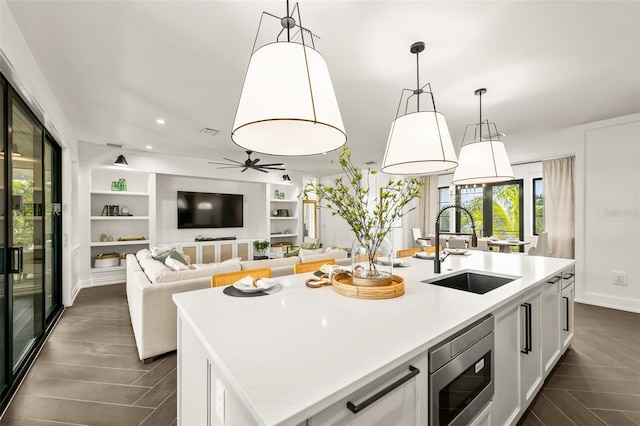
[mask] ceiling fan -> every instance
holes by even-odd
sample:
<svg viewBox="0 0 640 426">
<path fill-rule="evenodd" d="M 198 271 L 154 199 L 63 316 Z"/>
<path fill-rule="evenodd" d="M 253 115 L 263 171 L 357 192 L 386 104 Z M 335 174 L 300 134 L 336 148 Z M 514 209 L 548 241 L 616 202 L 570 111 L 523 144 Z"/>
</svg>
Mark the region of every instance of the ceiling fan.
<svg viewBox="0 0 640 426">
<path fill-rule="evenodd" d="M 248 153 L 248 159 L 243 162 L 239 162 L 228 158 L 222 158 L 225 160 L 233 164 L 228 163 L 216 162 L 209 161 L 210 164 L 218 164 L 226 167 L 218 167 L 218 169 L 237 168 L 244 168 L 240 171 L 243 172 L 248 169 L 252 169 L 260 171 L 266 173 L 270 170 L 285 170 L 284 168 L 279 166 L 284 166 L 284 163 L 258 164 L 260 160 L 259 158 L 251 159 L 251 155 L 253 151 L 248 150 L 244 152 Z"/>
</svg>

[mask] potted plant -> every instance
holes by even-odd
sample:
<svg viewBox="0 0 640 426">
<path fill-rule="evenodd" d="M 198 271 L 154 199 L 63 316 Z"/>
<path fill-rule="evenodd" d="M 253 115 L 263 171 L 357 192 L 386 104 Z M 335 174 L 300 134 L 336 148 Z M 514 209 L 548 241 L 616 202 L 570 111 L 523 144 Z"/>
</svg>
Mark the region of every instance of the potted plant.
<svg viewBox="0 0 640 426">
<path fill-rule="evenodd" d="M 351 162 L 352 152 L 344 145 L 338 161 L 345 175 L 334 179 L 332 186 L 319 183 L 308 185 L 305 189 L 305 197 L 308 198 L 308 193 L 314 191 L 317 195 L 319 205 L 330 210 L 332 215 L 337 215 L 343 218 L 349 225 L 356 238 L 351 254 L 354 261 L 359 261 L 356 246 L 360 249 L 365 258 L 364 267 L 354 267 L 352 274 L 355 283 L 363 285 L 383 285 L 391 282 L 391 274 L 385 274 L 376 266 L 376 258 L 387 244 L 390 251 L 390 244 L 385 238 L 393 226 L 403 216 L 412 211 L 415 207 L 405 210 L 406 205 L 413 199 L 420 196 L 420 187 L 425 184 L 414 178 L 405 178 L 397 181 L 389 180 L 384 188 L 381 188 L 379 195 L 370 193 L 370 177 L 376 175 L 376 171 L 368 168 L 366 174 Z M 394 254 L 389 252 L 389 262 Z"/>
<path fill-rule="evenodd" d="M 261 241 L 257 240 L 253 242 L 254 252 L 255 250 L 254 258 L 259 258 L 259 259 L 268 257 L 266 255 L 266 253 L 267 249 L 271 246 L 269 240 L 265 240 Z"/>
</svg>

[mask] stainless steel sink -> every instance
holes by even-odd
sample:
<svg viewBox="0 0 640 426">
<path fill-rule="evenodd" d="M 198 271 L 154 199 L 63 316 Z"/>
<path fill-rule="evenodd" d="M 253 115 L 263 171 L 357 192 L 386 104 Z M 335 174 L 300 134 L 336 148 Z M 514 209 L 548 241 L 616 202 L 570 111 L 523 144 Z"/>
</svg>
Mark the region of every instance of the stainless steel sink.
<svg viewBox="0 0 640 426">
<path fill-rule="evenodd" d="M 462 272 L 457 274 L 441 278 L 433 278 L 422 281 L 422 282 L 479 294 L 484 294 L 513 281 L 517 278 L 513 277 L 507 277 L 488 275 L 471 272 Z"/>
</svg>

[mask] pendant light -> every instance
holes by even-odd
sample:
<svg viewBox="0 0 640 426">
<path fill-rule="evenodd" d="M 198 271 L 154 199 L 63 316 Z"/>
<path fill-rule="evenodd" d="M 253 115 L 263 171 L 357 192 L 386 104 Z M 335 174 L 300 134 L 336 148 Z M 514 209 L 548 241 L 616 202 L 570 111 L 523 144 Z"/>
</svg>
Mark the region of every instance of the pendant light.
<svg viewBox="0 0 640 426">
<path fill-rule="evenodd" d="M 416 42 L 411 45 L 410 52 L 416 55 L 417 73 L 417 85 L 415 90 L 403 89 L 395 120 L 392 124 L 381 170 L 386 173 L 401 175 L 418 174 L 422 175 L 431 174 L 454 168 L 458 164 L 455 151 L 444 115 L 436 110 L 435 103 L 430 83 L 420 88 L 419 75 L 419 53 L 425 49 L 425 42 Z M 430 94 L 431 102 L 427 107 L 432 107 L 432 110 L 421 110 L 420 96 L 426 93 Z M 415 96 L 416 109 L 413 113 L 408 111 L 409 101 Z M 400 116 L 405 92 L 412 93 L 406 100 L 403 114 Z M 423 89 L 428 86 L 427 92 Z"/>
<path fill-rule="evenodd" d="M 297 156 L 325 153 L 339 148 L 346 143 L 347 138 L 326 62 L 320 53 L 315 50 L 312 33 L 302 26 L 299 9 L 296 3 L 298 22 L 291 16 L 287 0 L 287 14 L 283 19 L 264 12 L 267 16 L 279 19 L 283 28 L 274 41 L 255 50 L 255 43 L 244 82 L 232 129 L 231 138 L 234 143 L 246 150 L 272 155 Z"/>
<path fill-rule="evenodd" d="M 514 179 L 514 174 L 503 143 L 500 138 L 501 134 L 497 130 L 496 124 L 482 119 L 482 95 L 488 92 L 486 88 L 476 89 L 474 95 L 479 96 L 480 110 L 480 123 L 467 125 L 464 134 L 459 159 L 459 164 L 454 173 L 453 184 L 458 185 L 502 182 Z"/>
</svg>

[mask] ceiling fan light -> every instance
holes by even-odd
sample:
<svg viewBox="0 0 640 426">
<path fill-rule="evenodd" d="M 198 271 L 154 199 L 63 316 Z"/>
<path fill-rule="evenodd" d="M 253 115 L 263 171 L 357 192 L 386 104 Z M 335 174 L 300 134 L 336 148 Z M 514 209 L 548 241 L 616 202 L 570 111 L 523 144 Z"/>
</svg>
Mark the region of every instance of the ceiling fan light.
<svg viewBox="0 0 640 426">
<path fill-rule="evenodd" d="M 124 155 L 120 154 L 114 162 L 113 165 L 116 166 L 124 167 L 128 167 L 128 163 L 125 158 Z"/>
<path fill-rule="evenodd" d="M 422 111 L 404 115 L 395 119 L 392 124 L 381 171 L 386 173 L 402 175 L 434 173 L 454 168 L 458 164 L 455 151 L 444 115 L 438 112 L 430 111 Z"/>
<path fill-rule="evenodd" d="M 295 42 L 279 42 L 265 45 L 254 52 L 250 61 L 234 122 L 231 137 L 234 143 L 247 150 L 273 155 L 294 156 L 311 155 L 336 150 L 346 143 L 347 138 L 326 62 L 320 53 L 310 47 Z"/>
</svg>

